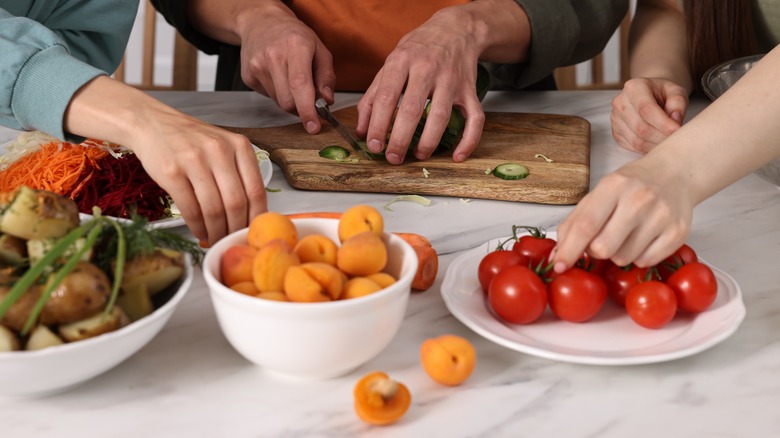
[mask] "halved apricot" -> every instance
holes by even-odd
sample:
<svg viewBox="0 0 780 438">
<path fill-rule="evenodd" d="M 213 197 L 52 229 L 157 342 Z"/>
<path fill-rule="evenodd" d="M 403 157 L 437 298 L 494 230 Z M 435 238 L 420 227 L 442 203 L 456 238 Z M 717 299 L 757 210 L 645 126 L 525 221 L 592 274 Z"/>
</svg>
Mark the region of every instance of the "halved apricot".
<svg viewBox="0 0 780 438">
<path fill-rule="evenodd" d="M 406 386 L 389 378 L 385 372 L 376 371 L 368 374 L 359 380 L 354 389 L 354 405 L 357 415 L 365 422 L 376 425 L 385 425 L 395 422 L 405 414 L 411 403 L 411 394 Z"/>
</svg>

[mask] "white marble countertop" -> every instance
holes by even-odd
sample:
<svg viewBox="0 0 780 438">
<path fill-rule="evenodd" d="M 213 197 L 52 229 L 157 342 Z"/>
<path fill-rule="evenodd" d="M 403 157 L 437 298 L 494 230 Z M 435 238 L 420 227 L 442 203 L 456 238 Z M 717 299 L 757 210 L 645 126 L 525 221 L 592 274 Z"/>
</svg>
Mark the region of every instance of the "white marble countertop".
<svg viewBox="0 0 780 438">
<path fill-rule="evenodd" d="M 231 347 L 221 334 L 203 278 L 197 273 L 193 286 L 162 332 L 142 350 L 112 370 L 65 393 L 37 399 L 0 400 L 0 435 L 4 437 L 134 437 L 342 437 L 346 436 L 441 437 L 743 437 L 780 436 L 780 189 L 752 174 L 697 207 L 689 244 L 707 261 L 729 273 L 740 286 L 748 314 L 736 333 L 715 347 L 690 357 L 658 364 L 616 367 L 571 364 L 539 358 L 507 349 L 478 336 L 449 313 L 439 292 L 447 266 L 463 251 L 508 234 L 512 224 L 534 224 L 553 229 L 572 208 L 568 206 L 549 206 L 478 200 L 465 204 L 453 198 L 431 197 L 433 205 L 395 204 L 393 212 L 383 211 L 388 230 L 417 232 L 430 238 L 441 257 L 439 278 L 429 291 L 412 295 L 404 323 L 391 345 L 371 362 L 343 378 L 313 382 L 282 381 L 248 362 Z M 609 113 L 613 91 L 596 92 L 490 93 L 484 102 L 486 110 L 557 113 L 584 116 L 592 125 L 592 184 L 609 171 L 638 156 L 619 148 L 610 136 Z M 249 93 L 164 92 L 155 95 L 180 109 L 213 123 L 238 126 L 264 126 L 297 121 L 273 107 L 266 98 Z M 379 368 L 408 385 L 414 402 L 403 420 L 389 427 L 369 427 L 358 420 L 352 408 L 352 387 L 361 375 Z M 419 363 L 419 346 L 424 339 L 446 333 L 460 334 L 472 341 L 479 355 L 476 371 L 462 387 L 453 388 L 438 386 L 423 373 Z M 282 212 L 341 211 L 359 202 L 381 207 L 395 195 L 306 192 L 292 189 L 277 166 L 270 187 L 283 189 L 269 195 L 269 208 Z M 355 95 L 338 95 L 336 109 L 358 102 Z M 0 143 L 14 133 L 0 131 Z M 703 106 L 697 101 L 691 113 Z"/>
</svg>

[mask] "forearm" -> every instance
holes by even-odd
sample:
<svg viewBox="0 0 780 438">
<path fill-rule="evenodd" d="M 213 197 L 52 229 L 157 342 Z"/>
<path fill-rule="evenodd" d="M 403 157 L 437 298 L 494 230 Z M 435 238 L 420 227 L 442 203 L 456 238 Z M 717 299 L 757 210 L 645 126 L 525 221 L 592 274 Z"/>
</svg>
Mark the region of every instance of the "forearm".
<svg viewBox="0 0 780 438">
<path fill-rule="evenodd" d="M 257 17 L 272 20 L 281 14 L 294 16 L 291 10 L 280 0 L 264 0 L 260 1 L 244 0 L 228 0 L 216 2 L 211 0 L 195 0 L 188 3 L 187 8 L 188 17 L 193 27 L 204 34 L 218 41 L 237 46 L 241 45 L 241 36 L 249 27 L 259 25 Z"/>
<path fill-rule="evenodd" d="M 685 31 L 686 24 L 682 11 L 675 0 L 640 0 L 637 6 L 637 11 L 632 22 L 629 45 L 631 77 L 663 78 L 679 84 L 691 93 L 693 86 L 687 56 L 687 45 Z"/>
<path fill-rule="evenodd" d="M 83 86 L 73 97 L 65 112 L 63 124 L 65 132 L 84 137 L 95 138 L 129 146 L 135 144 L 134 139 L 145 127 L 150 125 L 150 120 L 159 118 L 161 114 L 181 114 L 141 91 L 105 76 L 99 76 Z"/>
<path fill-rule="evenodd" d="M 531 35 L 531 28 L 529 19 L 524 9 L 513 0 L 477 0 L 455 8 L 459 9 L 468 15 L 471 24 L 470 29 L 475 37 L 480 53 L 480 61 L 499 63 L 518 63 L 526 61 L 530 53 Z"/>
<path fill-rule="evenodd" d="M 714 102 L 700 114 L 648 154 L 646 165 L 683 175 L 688 179 L 695 202 L 700 202 L 780 155 L 780 125 L 776 122 L 780 114 L 780 88 L 765 85 L 775 82 L 776 72 L 780 70 L 780 46 L 769 53 L 730 90 Z"/>
</svg>

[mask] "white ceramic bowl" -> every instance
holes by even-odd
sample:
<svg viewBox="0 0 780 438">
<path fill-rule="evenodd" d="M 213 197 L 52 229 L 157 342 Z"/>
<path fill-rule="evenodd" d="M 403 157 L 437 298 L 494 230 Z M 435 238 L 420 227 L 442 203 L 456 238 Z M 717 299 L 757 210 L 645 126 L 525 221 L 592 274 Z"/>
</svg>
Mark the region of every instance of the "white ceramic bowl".
<svg viewBox="0 0 780 438">
<path fill-rule="evenodd" d="M 35 351 L 0 352 L 0 397 L 32 397 L 43 396 L 64 391 L 101 374 L 117 365 L 135 353 L 148 343 L 163 327 L 190 287 L 194 271 L 189 254 L 185 256 L 185 272 L 171 298 L 151 314 L 116 331 L 104 334 L 93 338 Z"/>
<path fill-rule="evenodd" d="M 227 288 L 220 281 L 220 261 L 225 251 L 233 245 L 246 243 L 247 229 L 242 229 L 224 238 L 209 249 L 204 260 L 204 277 L 209 288 L 219 324 L 226 338 L 237 351 L 250 361 L 273 373 L 303 379 L 325 379 L 345 375 L 378 355 L 394 338 L 404 318 L 413 279 L 419 262 L 411 246 L 393 234 L 385 233 L 384 240 L 388 248 L 388 264 L 385 270 L 399 280 L 389 287 L 370 295 L 353 299 L 319 303 L 280 302 L 247 296 Z M 338 243 L 337 231 L 338 219 L 307 219 L 294 219 L 300 237 L 319 232 Z"/>
</svg>

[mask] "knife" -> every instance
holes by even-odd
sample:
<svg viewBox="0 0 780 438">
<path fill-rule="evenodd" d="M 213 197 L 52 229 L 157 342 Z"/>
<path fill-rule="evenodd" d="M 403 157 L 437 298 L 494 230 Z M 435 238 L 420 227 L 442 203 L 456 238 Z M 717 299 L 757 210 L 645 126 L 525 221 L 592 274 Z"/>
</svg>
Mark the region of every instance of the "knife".
<svg viewBox="0 0 780 438">
<path fill-rule="evenodd" d="M 361 145 L 352 134 L 349 129 L 339 122 L 330 111 L 324 99 L 322 98 L 318 98 L 315 103 L 316 108 L 320 116 L 326 120 L 342 137 L 352 148 L 353 150 L 357 152 L 363 157 L 369 160 L 372 160 L 371 156 L 366 149 L 366 147 L 361 147 Z"/>
</svg>

